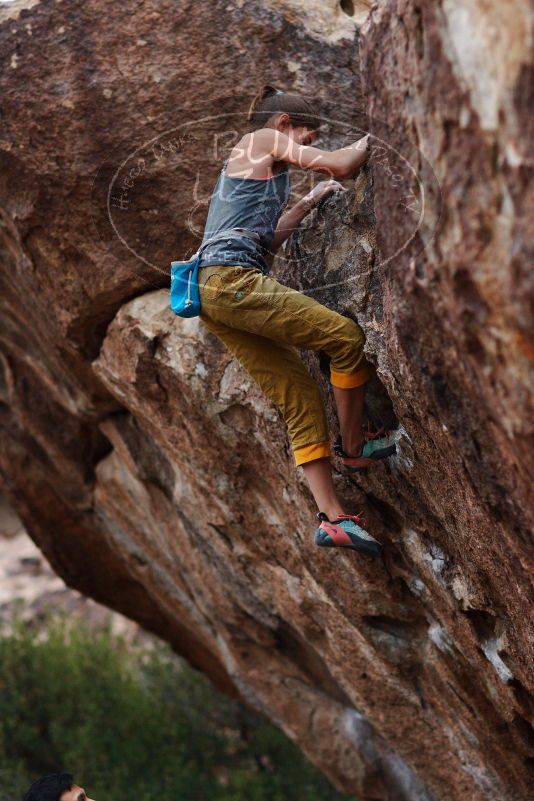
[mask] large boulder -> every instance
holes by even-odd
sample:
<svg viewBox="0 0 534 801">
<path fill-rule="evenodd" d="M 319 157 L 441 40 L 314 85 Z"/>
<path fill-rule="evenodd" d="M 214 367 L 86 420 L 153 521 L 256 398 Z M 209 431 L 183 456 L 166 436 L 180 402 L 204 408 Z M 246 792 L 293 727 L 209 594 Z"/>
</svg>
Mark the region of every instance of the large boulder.
<svg viewBox="0 0 534 801">
<path fill-rule="evenodd" d="M 165 639 L 219 685 L 275 721 L 340 788 L 371 801 L 527 801 L 533 751 L 529 552 L 528 358 L 533 355 L 527 339 L 529 155 L 526 148 L 531 65 L 525 7 L 517 0 L 512 25 L 501 22 L 502 6 L 445 1 L 423 9 L 410 0 L 376 4 L 352 42 L 344 18 L 322 34 L 311 4 L 301 25 L 297 3 L 244 3 L 199 5 L 149 2 L 133 8 L 67 1 L 39 3 L 0 27 L 5 62 L 2 149 L 2 369 L 0 474 L 5 491 L 35 541 L 70 585 L 128 615 Z M 175 318 L 168 307 L 168 260 L 194 245 L 206 208 L 197 177 L 213 182 L 222 149 L 232 141 L 231 114 L 241 120 L 243 95 L 266 74 L 289 86 L 299 66 L 303 90 L 322 94 L 334 143 L 339 116 L 350 126 L 366 125 L 375 136 L 374 153 L 350 192 L 330 198 L 308 217 L 275 262 L 278 277 L 361 322 L 377 375 L 369 394 L 368 419 L 397 427 L 398 455 L 357 481 L 334 463 L 338 491 L 355 511 L 365 509 L 371 528 L 386 546 L 385 562 L 313 547 L 314 506 L 300 469 L 295 469 L 281 415 L 200 321 Z M 334 436 L 337 428 L 323 355 L 304 353 L 307 364 L 323 389 Z M 129 186 L 116 180 L 135 162 L 139 171 Z M 191 131 L 178 130 L 184 120 L 203 120 Z M 204 38 L 210 18 L 217 26 L 217 38 Z"/>
</svg>

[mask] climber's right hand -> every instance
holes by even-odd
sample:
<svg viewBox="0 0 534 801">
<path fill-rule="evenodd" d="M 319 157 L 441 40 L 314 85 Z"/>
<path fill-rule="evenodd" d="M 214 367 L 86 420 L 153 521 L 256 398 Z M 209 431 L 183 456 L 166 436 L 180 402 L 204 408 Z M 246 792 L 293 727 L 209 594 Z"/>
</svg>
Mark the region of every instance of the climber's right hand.
<svg viewBox="0 0 534 801">
<path fill-rule="evenodd" d="M 302 198 L 303 203 L 310 209 L 318 203 L 323 198 L 335 192 L 342 191 L 346 191 L 346 188 L 339 182 L 333 179 L 318 182 L 309 193 Z"/>
<path fill-rule="evenodd" d="M 348 149 L 358 151 L 359 156 L 357 162 L 354 167 L 352 174 L 347 177 L 354 179 L 358 176 L 360 168 L 370 157 L 371 151 L 370 134 L 366 134 L 365 136 L 348 146 Z"/>
<path fill-rule="evenodd" d="M 355 148 L 354 149 L 359 151 L 363 151 L 364 161 L 365 161 L 369 158 L 371 151 L 370 133 L 366 135 L 360 139 L 351 146 Z"/>
</svg>

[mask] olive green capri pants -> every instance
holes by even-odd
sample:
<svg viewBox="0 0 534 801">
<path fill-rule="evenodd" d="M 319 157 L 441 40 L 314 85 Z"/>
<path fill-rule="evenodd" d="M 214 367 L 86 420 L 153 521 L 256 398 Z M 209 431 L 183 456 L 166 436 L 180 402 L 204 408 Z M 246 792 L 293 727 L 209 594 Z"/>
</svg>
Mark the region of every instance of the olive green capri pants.
<svg viewBox="0 0 534 801">
<path fill-rule="evenodd" d="M 307 296 L 284 285 L 253 267 L 210 265 L 199 269 L 199 283 L 202 323 L 221 340 L 280 410 L 287 426 L 297 465 L 331 455 L 330 443 L 326 415 L 321 392 L 299 356 L 297 347 L 323 351 L 330 356 L 330 379 L 333 386 L 344 388 L 359 387 L 368 381 L 370 370 L 363 353 L 364 335 L 360 326 L 349 318 L 329 309 Z"/>
</svg>

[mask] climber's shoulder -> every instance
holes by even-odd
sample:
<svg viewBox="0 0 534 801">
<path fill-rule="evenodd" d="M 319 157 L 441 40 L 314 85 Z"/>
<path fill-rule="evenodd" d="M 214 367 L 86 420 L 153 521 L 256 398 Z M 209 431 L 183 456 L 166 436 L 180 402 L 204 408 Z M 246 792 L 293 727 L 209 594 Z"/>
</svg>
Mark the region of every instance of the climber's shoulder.
<svg viewBox="0 0 534 801">
<path fill-rule="evenodd" d="M 268 129 L 260 129 L 260 130 L 244 134 L 234 146 L 230 154 L 227 174 L 231 176 L 245 176 L 251 178 L 265 176 L 271 169 L 274 161 L 271 150 L 269 137 L 262 134 Z"/>
<path fill-rule="evenodd" d="M 301 168 L 329 174 L 330 177 L 337 178 L 346 177 L 342 170 L 343 165 L 338 151 L 328 151 L 309 145 L 300 145 L 292 138 L 282 132 L 272 128 L 262 128 L 243 135 L 232 150 L 229 161 L 228 175 L 239 175 L 246 169 L 248 177 L 253 177 L 267 174 L 274 162 L 284 162 Z"/>
<path fill-rule="evenodd" d="M 302 145 L 282 132 L 271 128 L 264 128 L 257 132 L 261 135 L 259 141 L 262 147 L 266 148 L 275 161 L 282 161 L 304 169 L 308 169 L 328 174 L 333 178 L 342 177 L 340 173 L 341 166 L 337 151 L 328 151 L 309 145 Z"/>
</svg>

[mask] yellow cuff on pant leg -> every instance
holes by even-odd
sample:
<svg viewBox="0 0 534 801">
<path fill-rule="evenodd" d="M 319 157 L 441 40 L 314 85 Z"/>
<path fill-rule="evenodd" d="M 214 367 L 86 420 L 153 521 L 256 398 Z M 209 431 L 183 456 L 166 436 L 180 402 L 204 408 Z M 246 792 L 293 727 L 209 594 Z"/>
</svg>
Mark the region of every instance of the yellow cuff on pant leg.
<svg viewBox="0 0 534 801">
<path fill-rule="evenodd" d="M 331 369 L 331 385 L 342 388 L 354 388 L 364 385 L 370 379 L 370 368 L 366 366 L 358 371 L 353 373 L 343 373 Z"/>
<path fill-rule="evenodd" d="M 298 465 L 317 459 L 331 456 L 330 442 L 321 442 L 308 445 L 294 450 L 294 456 L 296 464 Z"/>
</svg>

